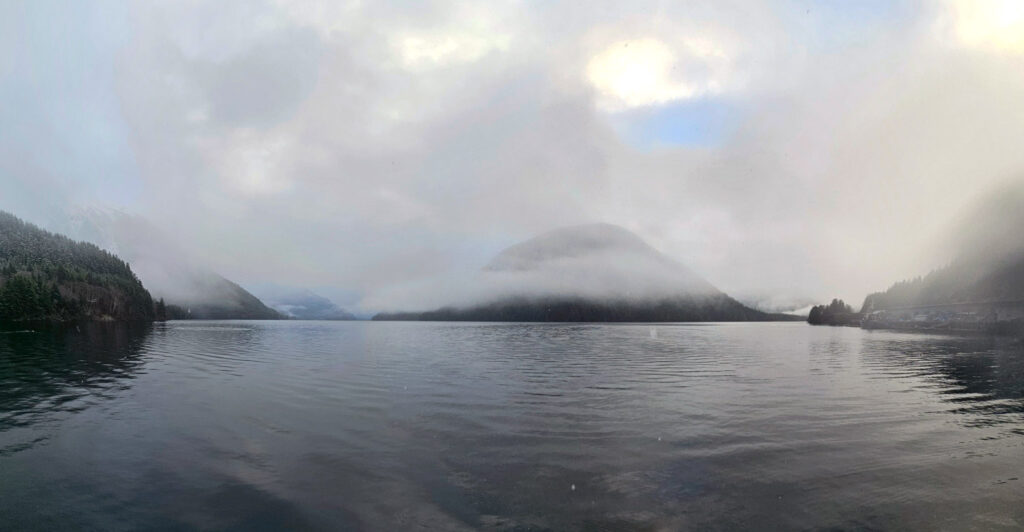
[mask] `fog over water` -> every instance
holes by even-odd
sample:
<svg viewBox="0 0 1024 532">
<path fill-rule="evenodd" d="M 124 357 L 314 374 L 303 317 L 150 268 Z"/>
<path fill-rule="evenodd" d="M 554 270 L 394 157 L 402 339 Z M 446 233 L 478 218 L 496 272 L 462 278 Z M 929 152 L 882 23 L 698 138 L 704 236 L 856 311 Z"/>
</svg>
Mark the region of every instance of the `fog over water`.
<svg viewBox="0 0 1024 532">
<path fill-rule="evenodd" d="M 444 299 L 506 247 L 557 227 L 602 222 L 623 226 L 729 295 L 778 308 L 839 297 L 858 303 L 864 295 L 947 262 L 957 220 L 987 195 L 1024 175 L 1024 39 L 1024 15 L 1016 2 L 916 1 L 839 3 L 599 2 L 584 9 L 575 3 L 337 2 L 89 3 L 6 2 L 0 11 L 0 209 L 57 230 L 81 207 L 118 210 L 148 220 L 202 267 L 250 287 L 270 284 L 311 290 L 359 313 L 397 308 L 411 301 Z"/>
</svg>

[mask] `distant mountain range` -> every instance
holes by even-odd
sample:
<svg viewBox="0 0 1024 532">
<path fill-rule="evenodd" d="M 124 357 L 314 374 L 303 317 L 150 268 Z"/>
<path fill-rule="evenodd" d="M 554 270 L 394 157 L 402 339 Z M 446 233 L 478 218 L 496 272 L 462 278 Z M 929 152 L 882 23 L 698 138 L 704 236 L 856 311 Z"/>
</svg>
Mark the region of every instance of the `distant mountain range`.
<svg viewBox="0 0 1024 532">
<path fill-rule="evenodd" d="M 4 212 L 0 212 L 0 321 L 66 321 L 79 320 L 130 321 L 152 321 L 157 313 L 153 300 L 126 262 L 92 244 L 74 241 L 66 237 L 45 231 Z"/>
<path fill-rule="evenodd" d="M 293 289 L 273 288 L 258 291 L 263 301 L 278 312 L 292 319 L 309 320 L 355 320 L 356 316 L 338 306 L 330 300 L 306 289 Z"/>
<path fill-rule="evenodd" d="M 490 321 L 670 322 L 677 321 L 755 321 L 800 319 L 789 316 L 770 314 L 749 308 L 719 290 L 685 266 L 657 251 L 637 236 L 621 227 L 608 224 L 594 224 L 558 229 L 507 248 L 496 256 L 484 269 L 481 276 L 490 294 L 474 304 L 451 306 L 428 311 L 384 313 L 373 316 L 375 320 Z"/>
<path fill-rule="evenodd" d="M 129 262 L 138 276 L 155 297 L 166 301 L 168 317 L 174 319 L 283 319 L 285 316 L 267 306 L 258 298 L 237 284 L 203 266 L 202 262 L 189 256 L 155 225 L 144 218 L 117 211 L 94 209 L 83 209 L 71 214 L 67 230 L 68 234 L 114 252 Z"/>
</svg>

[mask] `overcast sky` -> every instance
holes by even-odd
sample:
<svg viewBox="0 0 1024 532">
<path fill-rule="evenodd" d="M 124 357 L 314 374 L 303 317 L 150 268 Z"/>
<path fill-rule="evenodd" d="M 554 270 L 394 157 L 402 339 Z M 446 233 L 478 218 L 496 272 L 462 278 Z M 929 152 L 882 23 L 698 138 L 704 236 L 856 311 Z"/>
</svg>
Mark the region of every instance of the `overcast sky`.
<svg viewBox="0 0 1024 532">
<path fill-rule="evenodd" d="M 73 205 L 95 205 L 145 215 L 224 275 L 245 284 L 272 283 L 316 287 L 351 304 L 386 289 L 457 277 L 479 268 L 506 245 L 558 226 L 601 221 L 625 226 L 734 296 L 749 298 L 839 296 L 854 300 L 941 263 L 951 220 L 997 184 L 1024 174 L 1024 2 L 970 0 L 942 2 L 645 2 L 405 2 L 269 1 L 65 2 L 1 0 L 0 13 L 0 208 L 48 226 Z"/>
</svg>

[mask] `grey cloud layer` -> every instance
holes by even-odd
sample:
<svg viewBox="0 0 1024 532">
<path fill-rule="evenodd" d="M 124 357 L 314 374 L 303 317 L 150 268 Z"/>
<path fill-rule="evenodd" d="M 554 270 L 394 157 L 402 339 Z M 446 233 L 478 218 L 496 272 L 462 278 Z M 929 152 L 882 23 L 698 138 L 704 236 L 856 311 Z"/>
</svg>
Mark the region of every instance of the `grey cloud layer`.
<svg viewBox="0 0 1024 532">
<path fill-rule="evenodd" d="M 730 294 L 751 298 L 860 296 L 943 261 L 940 239 L 953 215 L 1024 166 L 1024 153 L 1014 145 L 1024 132 L 1024 55 L 963 47 L 936 25 L 942 16 L 937 5 L 909 3 L 907 20 L 848 30 L 871 38 L 822 44 L 822 32 L 802 7 L 782 2 L 733 7 L 714 2 L 667 8 L 664 3 L 542 4 L 503 3 L 465 4 L 177 2 L 130 7 L 130 40 L 98 61 L 111 64 L 119 112 L 126 125 L 139 193 L 121 205 L 173 230 L 181 244 L 242 284 L 271 282 L 359 291 L 368 311 L 400 304 L 405 294 L 431 287 L 450 293 L 503 246 L 556 226 L 605 220 L 629 227 Z M 618 136 L 587 72 L 591 59 L 616 42 L 654 38 L 679 55 L 681 68 L 714 100 L 740 104 L 744 111 L 733 134 L 716 146 L 639 149 Z M 3 182 L 33 189 L 16 177 L 15 154 L 3 152 Z M 3 206 L 26 215 L 40 194 L 22 191 L 20 204 Z"/>
</svg>

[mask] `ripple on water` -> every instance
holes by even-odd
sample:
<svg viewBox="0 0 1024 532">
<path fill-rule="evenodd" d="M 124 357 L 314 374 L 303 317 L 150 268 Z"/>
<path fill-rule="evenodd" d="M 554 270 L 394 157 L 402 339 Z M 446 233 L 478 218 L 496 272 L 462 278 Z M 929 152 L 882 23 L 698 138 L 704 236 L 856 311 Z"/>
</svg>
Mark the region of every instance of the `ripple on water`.
<svg viewBox="0 0 1024 532">
<path fill-rule="evenodd" d="M 607 325 L 254 322 L 171 322 L 137 330 L 110 328 L 0 335 L 0 514 L 12 529 L 51 525 L 87 529 L 207 528 L 350 529 L 794 529 L 1012 529 L 1024 526 L 1024 475 L 1015 474 L 1024 456 L 1024 356 L 1019 345 L 995 339 L 809 327 L 802 324 Z"/>
</svg>

